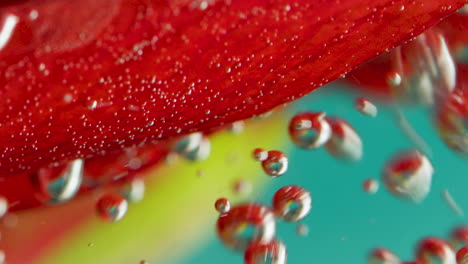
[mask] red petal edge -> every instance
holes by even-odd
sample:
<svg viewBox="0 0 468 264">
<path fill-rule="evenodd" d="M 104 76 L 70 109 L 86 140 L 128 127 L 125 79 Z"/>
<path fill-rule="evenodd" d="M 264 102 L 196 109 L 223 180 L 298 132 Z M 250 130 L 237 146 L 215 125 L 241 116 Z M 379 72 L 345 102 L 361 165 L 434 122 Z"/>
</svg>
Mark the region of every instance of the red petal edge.
<svg viewBox="0 0 468 264">
<path fill-rule="evenodd" d="M 335 79 L 361 63 L 415 36 L 462 6 L 467 0 L 427 0 L 405 1 L 401 0 L 295 1 L 255 1 L 251 0 L 225 1 L 180 1 L 94 0 L 72 1 L 37 0 L 15 2 L 0 5 L 0 23 L 4 40 L 0 44 L 0 94 L 3 102 L 0 106 L 0 170 L 3 175 L 38 169 L 54 162 L 102 154 L 110 151 L 191 132 L 204 130 L 262 113 L 276 106 L 293 100 Z M 5 33 L 7 21 L 13 26 L 11 34 Z"/>
</svg>

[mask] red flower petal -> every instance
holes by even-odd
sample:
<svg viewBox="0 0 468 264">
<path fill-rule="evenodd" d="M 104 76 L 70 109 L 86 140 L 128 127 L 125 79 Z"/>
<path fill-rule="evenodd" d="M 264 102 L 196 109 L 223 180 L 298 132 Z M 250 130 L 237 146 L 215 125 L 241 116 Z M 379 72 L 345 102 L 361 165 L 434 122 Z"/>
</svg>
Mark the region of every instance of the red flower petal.
<svg viewBox="0 0 468 264">
<path fill-rule="evenodd" d="M 422 0 L 410 1 L 381 0 L 317 1 L 174 1 L 168 2 L 135 0 L 79 1 L 38 0 L 4 4 L 0 7 L 1 35 L 3 39 L 0 54 L 0 93 L 3 103 L 0 107 L 0 144 L 3 150 L 0 156 L 0 170 L 4 175 L 25 170 L 35 170 L 53 162 L 91 156 L 149 141 L 163 139 L 197 130 L 204 130 L 264 112 L 280 104 L 293 100 L 334 79 L 366 60 L 415 36 L 464 4 L 466 0 L 435 1 Z"/>
</svg>

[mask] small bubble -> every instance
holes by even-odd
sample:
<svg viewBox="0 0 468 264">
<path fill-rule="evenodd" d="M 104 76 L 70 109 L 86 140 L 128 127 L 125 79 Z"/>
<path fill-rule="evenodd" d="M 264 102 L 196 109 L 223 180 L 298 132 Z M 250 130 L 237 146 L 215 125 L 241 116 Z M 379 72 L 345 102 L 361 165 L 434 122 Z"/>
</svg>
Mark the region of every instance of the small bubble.
<svg viewBox="0 0 468 264">
<path fill-rule="evenodd" d="M 239 134 L 243 132 L 245 127 L 245 122 L 241 120 L 233 123 L 229 126 L 229 131 L 234 134 Z"/>
<path fill-rule="evenodd" d="M 438 133 L 441 138 L 450 149 L 463 157 L 468 157 L 468 90 L 464 89 L 459 89 L 447 96 L 445 100 L 436 105 L 436 112 L 435 121 Z"/>
<path fill-rule="evenodd" d="M 258 243 L 252 243 L 247 249 L 244 255 L 245 264 L 285 264 L 287 257 L 286 246 L 280 241 L 275 239 L 267 244 Z"/>
<path fill-rule="evenodd" d="M 333 157 L 352 162 L 356 162 L 362 159 L 363 151 L 362 141 L 359 135 L 355 130 L 349 123 L 342 119 L 338 118 L 326 118 L 327 121 L 331 127 L 332 133 L 330 140 L 325 145 L 326 149 Z"/>
<path fill-rule="evenodd" d="M 78 159 L 60 166 L 49 168 L 42 168 L 36 173 L 31 174 L 30 177 L 36 192 L 36 196 L 42 201 L 46 203 L 57 204 L 63 203 L 68 201 L 74 197 L 80 188 L 83 177 L 83 169 L 84 163 L 82 159 Z"/>
<path fill-rule="evenodd" d="M 433 167 L 427 157 L 417 150 L 409 150 L 411 151 L 401 152 L 394 156 L 391 160 L 387 162 L 383 170 L 382 179 L 386 188 L 395 196 L 409 199 L 414 202 L 421 202 L 426 197 L 430 190 L 433 171 Z"/>
<path fill-rule="evenodd" d="M 287 171 L 288 167 L 288 160 L 286 156 L 283 152 L 274 150 L 270 151 L 268 151 L 267 157 L 266 159 L 262 161 L 262 167 L 265 172 L 269 175 L 273 177 L 281 176 L 282 175 Z"/>
<path fill-rule="evenodd" d="M 376 117 L 378 112 L 377 108 L 373 103 L 366 99 L 361 97 L 360 97 L 355 100 L 355 106 L 356 110 L 364 115 L 366 115 L 372 117 Z"/>
<path fill-rule="evenodd" d="M 281 188 L 274 195 L 272 203 L 275 214 L 277 216 L 288 222 L 296 222 L 301 220 L 308 215 L 311 209 L 312 205 L 312 199 L 310 193 L 301 187 L 293 185 L 289 185 Z"/>
<path fill-rule="evenodd" d="M 374 194 L 378 191 L 379 187 L 379 183 L 376 180 L 372 179 L 368 179 L 364 181 L 363 186 L 364 191 L 370 194 Z"/>
<path fill-rule="evenodd" d="M 9 208 L 8 202 L 6 198 L 2 196 L 0 196 L 0 218 L 1 218 L 8 212 L 8 208 Z"/>
<path fill-rule="evenodd" d="M 220 214 L 217 223 L 217 233 L 222 242 L 228 247 L 240 251 L 246 250 L 249 245 L 253 243 L 257 243 L 265 244 L 269 243 L 274 239 L 275 233 L 275 219 L 273 214 L 269 208 L 265 206 L 257 204 L 243 204 L 232 207 L 230 211 L 225 214 Z"/>
<path fill-rule="evenodd" d="M 229 200 L 225 198 L 219 198 L 215 203 L 215 208 L 220 214 L 227 213 L 230 209 L 231 206 Z"/>
<path fill-rule="evenodd" d="M 108 221 L 115 222 L 121 220 L 125 215 L 127 211 L 128 204 L 125 198 L 120 195 L 116 194 L 107 194 L 102 196 L 97 203 L 97 210 L 100 217 Z"/>
<path fill-rule="evenodd" d="M 453 264 L 457 263 L 455 253 L 447 242 L 441 239 L 434 237 L 426 238 L 419 242 L 416 248 L 416 256 L 417 260 L 423 263 L 434 263 L 449 264 Z"/>
<path fill-rule="evenodd" d="M 235 182 L 233 187 L 234 191 L 234 193 L 238 195 L 245 196 L 251 193 L 252 189 L 252 185 L 249 181 L 245 180 L 239 180 Z"/>
<path fill-rule="evenodd" d="M 374 248 L 376 249 L 372 250 L 368 257 L 368 264 L 399 264 L 401 263 L 398 257 L 392 252 L 384 248 Z"/>
<path fill-rule="evenodd" d="M 203 137 L 198 147 L 193 150 L 186 153 L 184 155 L 185 158 L 191 161 L 201 161 L 205 160 L 210 156 L 211 152 L 211 145 L 210 141 L 207 137 Z"/>
<path fill-rule="evenodd" d="M 308 236 L 309 230 L 308 226 L 305 224 L 300 224 L 296 226 L 296 233 L 300 236 L 304 237 Z"/>
<path fill-rule="evenodd" d="M 30 20 L 36 20 L 38 18 L 39 14 L 37 10 L 34 9 L 30 11 L 29 16 Z"/>
<path fill-rule="evenodd" d="M 267 159 L 268 157 L 268 152 L 261 148 L 257 148 L 252 151 L 253 158 L 257 161 L 263 161 Z"/>
<path fill-rule="evenodd" d="M 325 112 L 311 113 L 307 112 L 307 113 L 298 114 L 291 119 L 289 126 L 289 135 L 293 142 L 299 147 L 306 149 L 314 149 L 319 147 L 326 143 L 330 139 L 331 135 L 331 129 L 329 125 L 325 119 Z"/>
<path fill-rule="evenodd" d="M 457 263 L 462 264 L 468 264 L 468 246 L 466 246 L 457 251 L 456 257 Z"/>
<path fill-rule="evenodd" d="M 130 202 L 138 202 L 142 200 L 144 196 L 145 190 L 145 184 L 143 180 L 141 179 L 136 178 L 131 181 L 126 183 L 123 187 L 121 191 L 122 195 Z"/>
<path fill-rule="evenodd" d="M 451 232 L 450 241 L 450 242 L 454 249 L 458 249 L 466 245 L 468 245 L 468 226 L 460 226 L 456 228 Z"/>
<path fill-rule="evenodd" d="M 399 73 L 395 71 L 392 71 L 388 73 L 386 79 L 387 77 L 387 84 L 391 87 L 396 87 L 400 86 L 402 82 L 402 78 L 400 74 Z"/>
</svg>

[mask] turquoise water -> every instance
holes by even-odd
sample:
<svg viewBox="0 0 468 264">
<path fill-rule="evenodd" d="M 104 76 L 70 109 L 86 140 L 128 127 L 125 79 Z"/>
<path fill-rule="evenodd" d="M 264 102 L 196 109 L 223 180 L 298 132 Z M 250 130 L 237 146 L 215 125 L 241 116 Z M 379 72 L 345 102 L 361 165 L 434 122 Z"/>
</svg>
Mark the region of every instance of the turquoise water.
<svg viewBox="0 0 468 264">
<path fill-rule="evenodd" d="M 467 223 L 467 219 L 454 213 L 448 206 L 442 197 L 441 191 L 447 189 L 460 207 L 468 213 L 468 163 L 460 157 L 451 152 L 439 139 L 433 127 L 429 110 L 420 107 L 404 108 L 403 112 L 412 125 L 430 146 L 432 154 L 427 153 L 435 169 L 430 194 L 422 203 L 417 205 L 391 196 L 381 183 L 376 195 L 366 194 L 361 187 L 364 180 L 368 178 L 380 179 L 380 173 L 383 165 L 390 156 L 399 151 L 415 147 L 397 125 L 394 109 L 376 102 L 379 108 L 379 115 L 375 118 L 366 117 L 354 110 L 353 103 L 355 96 L 336 87 L 325 87 L 294 103 L 287 114 L 291 118 L 297 111 L 326 111 L 328 115 L 335 115 L 346 119 L 362 136 L 364 147 L 364 156 L 361 162 L 353 164 L 335 160 L 323 149 L 308 151 L 299 149 L 290 143 L 288 153 L 290 160 L 288 172 L 283 176 L 271 180 L 268 187 L 253 201 L 259 201 L 269 204 L 272 196 L 277 189 L 288 184 L 298 184 L 309 190 L 313 198 L 313 207 L 310 215 L 303 221 L 309 228 L 309 235 L 303 238 L 295 233 L 296 224 L 277 223 L 277 235 L 288 247 L 288 264 L 315 263 L 335 264 L 350 263 L 366 263 L 366 254 L 375 246 L 383 246 L 395 252 L 404 260 L 412 260 L 414 247 L 421 238 L 428 236 L 439 236 L 445 239 L 454 226 Z M 209 243 L 177 264 L 236 264 L 243 263 L 242 256 L 225 248 L 213 232 Z M 285 134 L 288 127 L 285 122 Z"/>
</svg>

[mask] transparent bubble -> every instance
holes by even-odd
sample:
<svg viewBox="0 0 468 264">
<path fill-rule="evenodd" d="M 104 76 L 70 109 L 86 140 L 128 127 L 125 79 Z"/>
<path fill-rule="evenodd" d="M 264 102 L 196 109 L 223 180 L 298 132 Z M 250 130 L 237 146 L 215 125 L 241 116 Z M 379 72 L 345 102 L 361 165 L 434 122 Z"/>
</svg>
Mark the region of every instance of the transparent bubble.
<svg viewBox="0 0 468 264">
<path fill-rule="evenodd" d="M 83 165 L 84 163 L 82 159 L 78 159 L 67 163 L 64 165 L 51 168 L 41 168 L 38 172 L 31 175 L 31 180 L 35 188 L 36 195 L 41 201 L 52 204 L 57 204 L 65 202 L 73 198 L 78 191 L 81 185 L 83 177 Z"/>
<path fill-rule="evenodd" d="M 334 117 L 335 118 L 327 118 L 327 120 L 330 125 L 332 132 L 331 138 L 325 145 L 326 149 L 333 157 L 347 161 L 356 162 L 362 159 L 363 152 L 363 148 L 362 141 L 360 137 L 353 127 L 343 119 Z"/>
<path fill-rule="evenodd" d="M 267 159 L 268 157 L 268 152 L 261 148 L 256 148 L 255 150 L 254 148 L 253 154 L 252 152 L 253 158 L 257 161 L 263 161 Z"/>
<path fill-rule="evenodd" d="M 115 222 L 121 220 L 125 215 L 127 211 L 128 205 L 127 200 L 123 196 L 116 194 L 106 194 L 101 197 L 97 203 L 97 211 L 100 216 L 104 219 L 111 222 Z"/>
<path fill-rule="evenodd" d="M 195 150 L 200 146 L 203 137 L 203 133 L 197 132 L 185 136 L 181 138 L 174 144 L 173 149 L 176 153 L 178 153 L 182 155 L 184 155 Z"/>
<path fill-rule="evenodd" d="M 141 179 L 136 178 L 131 181 L 126 183 L 125 183 L 121 191 L 122 195 L 130 202 L 138 202 L 142 200 L 144 196 L 145 190 L 145 184 L 143 180 Z"/>
<path fill-rule="evenodd" d="M 457 264 L 468 264 L 468 246 L 466 246 L 458 250 L 457 255 L 456 253 Z"/>
<path fill-rule="evenodd" d="M 245 127 L 245 122 L 241 120 L 242 121 L 237 121 L 233 123 L 229 126 L 229 131 L 234 134 L 239 134 L 243 132 Z"/>
<path fill-rule="evenodd" d="M 289 185 L 281 188 L 276 192 L 272 200 L 273 208 L 275 215 L 281 218 L 286 221 L 291 222 L 296 222 L 302 220 L 310 212 L 312 204 L 312 199 L 310 193 L 301 187 L 293 185 Z"/>
<path fill-rule="evenodd" d="M 468 91 L 461 89 L 454 92 L 441 103 L 436 106 L 436 116 L 435 121 L 437 129 L 442 140 L 455 152 L 463 157 L 468 158 Z"/>
<path fill-rule="evenodd" d="M 355 106 L 356 110 L 364 115 L 366 115 L 372 117 L 376 117 L 378 112 L 377 107 L 370 101 L 364 98 L 360 97 L 355 100 Z"/>
<path fill-rule="evenodd" d="M 429 237 L 424 239 L 419 242 L 416 248 L 416 256 L 417 260 L 426 264 L 453 264 L 457 263 L 455 253 L 447 242 L 441 239 L 433 237 Z"/>
<path fill-rule="evenodd" d="M 230 209 L 231 208 L 230 201 L 228 199 L 224 198 L 220 198 L 216 200 L 215 204 L 215 208 L 218 212 L 222 214 L 223 213 L 227 213 Z"/>
<path fill-rule="evenodd" d="M 302 237 L 308 236 L 309 230 L 308 226 L 305 224 L 300 224 L 296 226 L 296 233 L 300 236 L 304 236 Z"/>
<path fill-rule="evenodd" d="M 371 194 L 375 194 L 378 191 L 379 187 L 379 183 L 374 179 L 368 179 L 364 181 L 363 186 L 364 191 Z"/>
<path fill-rule="evenodd" d="M 202 161 L 207 159 L 211 153 L 211 145 L 210 141 L 207 137 L 203 137 L 198 147 L 197 147 L 193 150 L 186 153 L 184 155 L 185 158 L 191 161 Z"/>
<path fill-rule="evenodd" d="M 262 244 L 266 244 L 272 241 L 275 235 L 275 220 L 274 215 L 268 207 L 262 205 L 250 203 L 251 204 L 243 204 L 235 206 L 227 213 L 220 215 L 217 222 L 217 233 L 222 242 L 228 247 L 240 251 L 246 250 L 249 244 L 257 242 Z"/>
<path fill-rule="evenodd" d="M 416 102 L 424 104 L 432 104 L 445 96 L 454 90 L 456 82 L 456 69 L 454 61 L 451 55 L 444 36 L 435 30 L 429 30 L 415 38 L 414 40 L 396 49 L 393 53 L 393 62 L 395 70 L 401 75 L 401 80 L 399 85 L 396 81 L 396 85 L 392 85 L 394 93 L 397 97 L 405 101 Z"/>
<path fill-rule="evenodd" d="M 9 208 L 8 201 L 5 197 L 1 196 L 0 197 L 0 218 L 2 218 L 8 211 L 8 206 Z"/>
<path fill-rule="evenodd" d="M 306 112 L 308 113 L 302 113 L 295 116 L 291 119 L 289 126 L 289 135 L 291 139 L 298 147 L 306 149 L 314 149 L 319 147 L 326 143 L 330 139 L 331 135 L 331 129 L 329 125 L 326 121 L 324 112 L 312 113 Z"/>
<path fill-rule="evenodd" d="M 274 238 L 269 244 L 254 243 L 250 244 L 245 253 L 244 258 L 246 264 L 285 264 L 287 257 L 286 246 L 280 241 Z"/>
<path fill-rule="evenodd" d="M 287 171 L 288 167 L 288 159 L 284 153 L 280 151 L 272 150 L 273 151 L 268 151 L 267 157 L 266 159 L 262 161 L 262 167 L 265 172 L 269 175 L 273 177 L 281 176 L 282 175 Z"/>
<path fill-rule="evenodd" d="M 397 197 L 406 198 L 414 202 L 421 202 L 426 197 L 430 190 L 433 172 L 433 168 L 430 162 L 424 154 L 416 150 L 409 150 L 411 151 L 401 152 L 394 156 L 391 160 L 387 162 L 383 170 L 382 179 L 386 188 Z"/>
<path fill-rule="evenodd" d="M 251 193 L 252 189 L 252 185 L 249 181 L 240 179 L 236 181 L 233 186 L 234 193 L 238 195 L 247 195 Z"/>
<path fill-rule="evenodd" d="M 401 263 L 398 257 L 392 252 L 384 248 L 374 248 L 376 249 L 372 250 L 368 257 L 368 264 L 399 264 Z"/>
<path fill-rule="evenodd" d="M 454 249 L 459 249 L 464 246 L 468 245 L 468 226 L 458 226 L 460 227 L 456 227 L 451 233 L 450 238 L 450 243 Z"/>
</svg>

